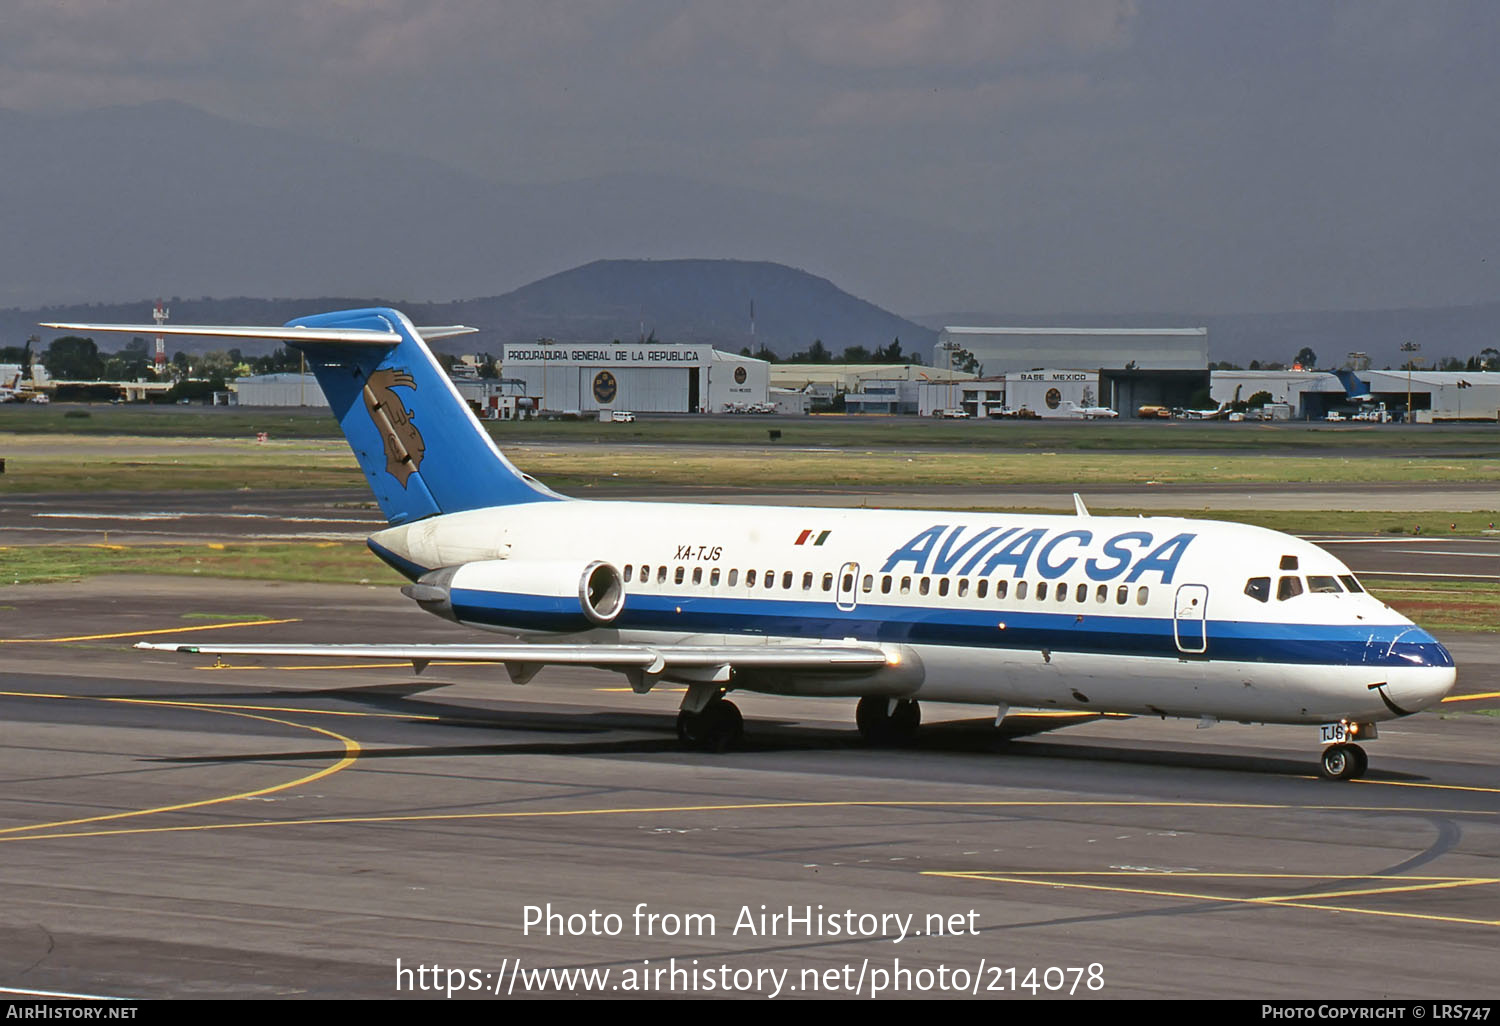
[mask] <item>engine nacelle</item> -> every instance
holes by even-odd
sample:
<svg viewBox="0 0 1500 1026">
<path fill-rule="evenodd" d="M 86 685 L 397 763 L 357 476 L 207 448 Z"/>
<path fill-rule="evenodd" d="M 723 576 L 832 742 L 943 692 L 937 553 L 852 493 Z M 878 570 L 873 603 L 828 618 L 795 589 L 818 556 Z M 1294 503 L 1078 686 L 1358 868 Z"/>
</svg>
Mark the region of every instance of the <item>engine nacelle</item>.
<svg viewBox="0 0 1500 1026">
<path fill-rule="evenodd" d="M 572 632 L 612 624 L 624 609 L 627 591 L 620 570 L 606 561 L 535 561 L 507 559 L 476 561 L 431 572 L 402 590 L 426 610 L 459 622 L 524 631 Z"/>
</svg>

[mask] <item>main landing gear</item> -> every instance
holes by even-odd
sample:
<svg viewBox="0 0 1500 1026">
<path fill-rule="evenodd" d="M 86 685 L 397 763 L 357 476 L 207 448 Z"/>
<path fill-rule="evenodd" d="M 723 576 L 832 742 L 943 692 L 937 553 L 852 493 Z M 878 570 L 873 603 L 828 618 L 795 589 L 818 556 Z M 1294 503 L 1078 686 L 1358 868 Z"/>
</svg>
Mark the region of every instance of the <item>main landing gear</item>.
<svg viewBox="0 0 1500 1026">
<path fill-rule="evenodd" d="M 741 739 L 744 731 L 743 717 L 735 704 L 719 694 L 710 699 L 699 712 L 690 712 L 685 708 L 680 711 L 677 720 L 677 733 L 680 741 L 686 746 L 707 751 L 722 752 Z"/>
<path fill-rule="evenodd" d="M 883 696 L 865 696 L 860 699 L 856 711 L 856 724 L 862 736 L 871 744 L 883 746 L 906 746 L 915 743 L 921 720 L 919 703 L 915 700 L 893 699 Z"/>
<path fill-rule="evenodd" d="M 1324 778 L 1334 780 L 1350 780 L 1362 778 L 1368 767 L 1368 758 L 1364 750 L 1359 745 L 1350 743 L 1331 744 L 1323 750 L 1320 767 L 1320 773 Z"/>
</svg>

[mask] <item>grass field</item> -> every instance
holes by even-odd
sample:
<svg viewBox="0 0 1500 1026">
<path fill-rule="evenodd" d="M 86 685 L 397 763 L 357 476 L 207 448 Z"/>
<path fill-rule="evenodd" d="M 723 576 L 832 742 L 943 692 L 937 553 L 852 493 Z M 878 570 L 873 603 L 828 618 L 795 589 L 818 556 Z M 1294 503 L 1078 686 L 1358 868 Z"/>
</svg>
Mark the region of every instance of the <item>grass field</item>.
<svg viewBox="0 0 1500 1026">
<path fill-rule="evenodd" d="M 1491 583 L 1459 582 L 1428 582 L 1414 584 L 1404 580 L 1371 576 L 1363 580 L 1370 592 L 1428 630 L 1461 630 L 1500 633 L 1500 589 Z"/>
<path fill-rule="evenodd" d="M 519 467 L 564 492 L 644 486 L 777 488 L 968 487 L 1019 485 L 1318 483 L 1323 484 L 1500 482 L 1500 459 L 1469 455 L 1425 456 L 1277 455 L 1223 452 L 939 452 L 916 450 L 822 450 L 614 444 L 605 446 L 516 445 L 507 452 Z M 276 440 L 260 443 L 251 438 L 149 438 L 115 435 L 0 435 L 0 459 L 5 459 L 0 494 L 63 492 L 361 487 L 364 482 L 343 440 Z"/>
<path fill-rule="evenodd" d="M 374 557 L 363 544 L 352 542 L 309 542 L 288 544 L 264 543 L 143 546 L 95 545 L 63 546 L 56 545 L 0 547 L 0 561 L 4 567 L 0 583 L 22 584 L 59 582 L 106 574 L 152 574 L 353 584 L 395 584 L 405 580 Z"/>
</svg>

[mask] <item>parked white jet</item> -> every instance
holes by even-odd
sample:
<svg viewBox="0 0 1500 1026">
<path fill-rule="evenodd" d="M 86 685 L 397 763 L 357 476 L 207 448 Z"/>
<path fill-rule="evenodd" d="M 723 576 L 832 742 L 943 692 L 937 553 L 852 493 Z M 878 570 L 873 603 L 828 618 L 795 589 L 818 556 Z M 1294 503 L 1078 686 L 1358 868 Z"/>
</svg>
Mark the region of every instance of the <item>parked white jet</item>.
<svg viewBox="0 0 1500 1026">
<path fill-rule="evenodd" d="M 1119 416 L 1119 412 L 1109 407 L 1093 406 L 1080 406 L 1070 401 L 1065 401 L 1061 404 L 1065 407 L 1064 416 L 1085 419 L 1113 419 Z"/>
<path fill-rule="evenodd" d="M 1453 659 L 1433 637 L 1364 591 L 1347 567 L 1312 543 L 1240 524 L 1179 519 L 1092 517 L 1079 501 L 1076 516 L 705 505 L 566 499 L 512 466 L 472 415 L 422 340 L 473 329 L 415 327 L 395 309 L 375 308 L 318 315 L 271 328 L 50 325 L 71 330 L 113 330 L 276 339 L 304 350 L 390 525 L 368 539 L 372 551 L 411 580 L 403 591 L 422 608 L 455 622 L 524 639 L 506 644 L 142 645 L 188 653 L 409 659 L 417 670 L 436 660 L 487 660 L 504 665 L 512 682 L 525 683 L 547 664 L 583 665 L 621 671 L 642 694 L 663 681 L 688 685 L 677 724 L 683 741 L 719 749 L 739 736 L 743 721 L 728 692 L 858 697 L 858 729 L 875 741 L 908 739 L 920 723 L 919 702 L 986 703 L 1002 717 L 1015 707 L 1313 725 L 1321 729 L 1323 774 L 1344 780 L 1364 773 L 1367 756 L 1355 741 L 1373 739 L 1378 721 L 1409 715 L 1440 700 L 1456 682 Z"/>
</svg>

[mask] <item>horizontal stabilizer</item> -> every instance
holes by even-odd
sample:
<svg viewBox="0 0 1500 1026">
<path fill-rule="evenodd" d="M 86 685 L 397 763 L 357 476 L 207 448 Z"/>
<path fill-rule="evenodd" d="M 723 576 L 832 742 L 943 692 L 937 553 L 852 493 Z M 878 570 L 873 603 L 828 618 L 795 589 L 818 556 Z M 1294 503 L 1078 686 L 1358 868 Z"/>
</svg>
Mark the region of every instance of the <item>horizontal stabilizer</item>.
<svg viewBox="0 0 1500 1026">
<path fill-rule="evenodd" d="M 708 668 L 725 665 L 743 669 L 766 669 L 868 672 L 899 661 L 900 656 L 871 645 L 782 646 L 766 645 L 724 646 L 603 644 L 545 645 L 541 644 L 461 645 L 457 644 L 373 645 L 339 644 L 284 645 L 268 644 L 222 645 L 153 643 L 137 643 L 136 649 L 220 656 L 334 657 L 344 659 L 387 659 L 425 663 L 458 662 L 584 666 L 622 671 L 639 670 L 654 673 Z"/>
<path fill-rule="evenodd" d="M 473 327 L 461 325 L 416 327 L 414 328 L 424 341 L 430 342 L 445 338 L 467 334 L 476 333 L 479 329 Z"/>
<path fill-rule="evenodd" d="M 343 328 L 314 328 L 302 326 L 108 324 L 44 322 L 43 327 L 67 331 L 125 333 L 143 336 L 188 336 L 266 339 L 290 342 L 326 342 L 352 344 L 395 345 L 403 339 L 399 332 L 373 329 Z M 461 325 L 415 327 L 416 332 L 427 342 L 477 332 L 477 328 Z"/>
<path fill-rule="evenodd" d="M 399 332 L 373 329 L 334 328 L 308 328 L 297 326 L 188 325 L 56 323 L 43 322 L 42 327 L 72 331 L 129 333 L 143 336 L 165 335 L 267 339 L 294 342 L 320 342 L 395 345 L 403 341 Z"/>
</svg>

